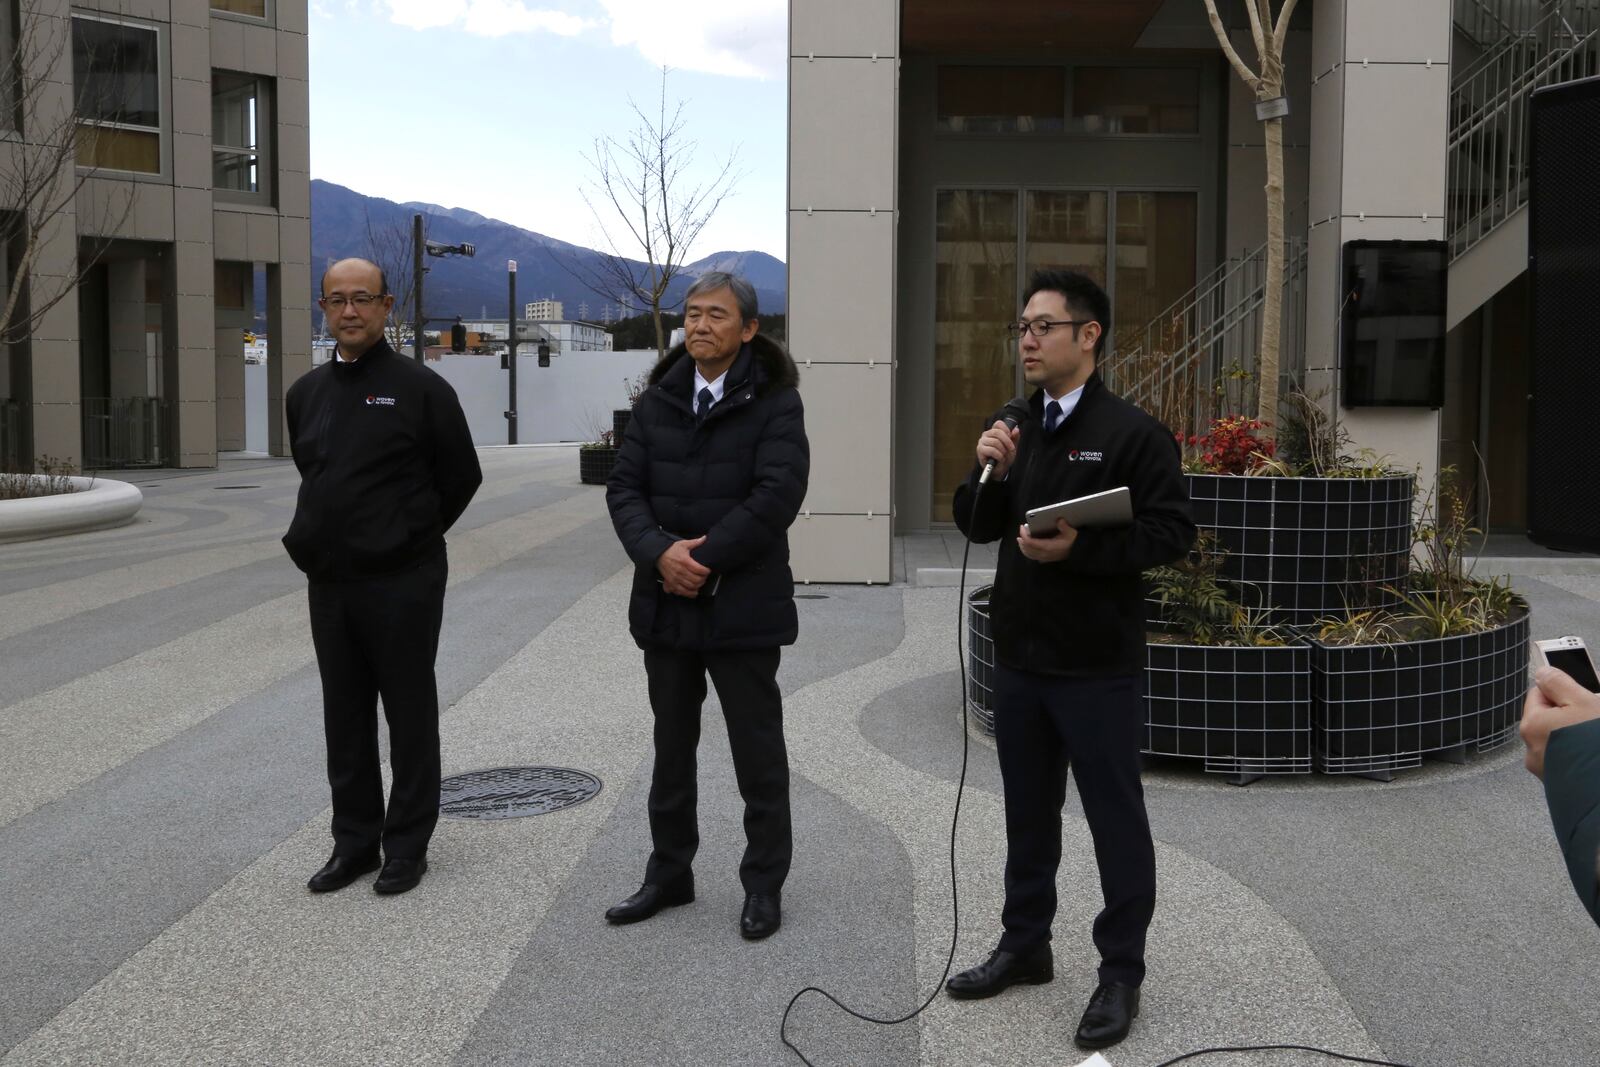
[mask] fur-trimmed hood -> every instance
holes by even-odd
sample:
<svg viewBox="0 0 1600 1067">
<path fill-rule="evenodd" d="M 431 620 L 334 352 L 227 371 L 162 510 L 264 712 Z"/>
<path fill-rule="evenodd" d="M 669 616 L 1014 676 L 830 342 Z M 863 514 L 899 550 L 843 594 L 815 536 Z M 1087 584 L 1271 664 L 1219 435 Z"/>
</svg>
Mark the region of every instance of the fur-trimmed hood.
<svg viewBox="0 0 1600 1067">
<path fill-rule="evenodd" d="M 759 332 L 746 346 L 752 357 L 749 362 L 737 357 L 729 373 L 739 377 L 730 377 L 729 386 L 735 387 L 743 383 L 745 372 L 754 377 L 757 395 L 764 395 L 776 389 L 799 386 L 798 367 L 781 343 Z M 659 386 L 678 365 L 686 360 L 690 362 L 685 344 L 681 343 L 670 350 L 651 371 L 648 378 L 648 386 Z M 692 378 L 692 371 L 686 378 Z"/>
</svg>

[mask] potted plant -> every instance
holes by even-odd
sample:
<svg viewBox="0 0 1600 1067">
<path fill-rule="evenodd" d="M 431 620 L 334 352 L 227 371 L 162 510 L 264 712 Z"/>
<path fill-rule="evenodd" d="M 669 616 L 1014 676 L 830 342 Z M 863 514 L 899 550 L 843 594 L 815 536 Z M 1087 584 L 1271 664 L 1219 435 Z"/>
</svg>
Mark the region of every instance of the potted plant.
<svg viewBox="0 0 1600 1067">
<path fill-rule="evenodd" d="M 584 484 L 601 485 L 605 484 L 615 464 L 619 449 L 615 442 L 614 431 L 606 430 L 600 433 L 597 441 L 581 444 L 579 451 L 580 481 Z"/>
<path fill-rule="evenodd" d="M 633 408 L 648 386 L 648 372 L 642 372 L 633 379 L 624 379 L 627 394 L 628 406 L 622 409 L 614 409 L 612 413 L 613 421 L 612 429 L 613 440 L 620 445 L 630 419 Z"/>
<path fill-rule="evenodd" d="M 1307 773 L 1312 770 L 1311 729 L 1310 649 L 1291 631 L 1268 624 L 1263 612 L 1243 606 L 1221 583 L 1227 554 L 1217 548 L 1213 533 L 1205 530 L 1185 560 L 1147 572 L 1155 618 L 1147 643 L 1147 729 L 1145 753 L 1202 760 L 1206 771 L 1231 775 L 1231 781 L 1242 785 L 1270 773 Z"/>
<path fill-rule="evenodd" d="M 1263 423 L 1237 414 L 1218 417 L 1203 434 L 1176 435 L 1185 451 L 1184 464 L 1194 520 L 1199 527 L 1214 531 L 1226 560 L 1221 576 L 1236 587 L 1248 606 L 1266 610 L 1274 621 L 1300 626 L 1340 610 L 1372 606 L 1394 608 L 1409 565 L 1415 475 L 1392 470 L 1381 457 L 1369 452 L 1348 453 L 1346 440 L 1314 400 L 1295 390 L 1284 398 L 1292 415 L 1282 434 L 1286 454 L 1260 435 Z"/>
<path fill-rule="evenodd" d="M 1530 622 L 1527 603 L 1502 578 L 1478 579 L 1465 567 L 1466 545 L 1479 532 L 1468 525 L 1465 497 L 1447 484 L 1449 471 L 1442 472 L 1438 508 L 1425 507 L 1416 527 L 1416 563 L 1402 586 L 1391 589 L 1399 604 L 1394 608 L 1375 608 L 1325 617 L 1311 629 L 1314 745 L 1321 771 L 1389 778 L 1395 769 L 1418 766 L 1426 755 L 1462 760 L 1469 747 L 1482 751 L 1500 746 L 1515 737 L 1525 690 Z"/>
</svg>

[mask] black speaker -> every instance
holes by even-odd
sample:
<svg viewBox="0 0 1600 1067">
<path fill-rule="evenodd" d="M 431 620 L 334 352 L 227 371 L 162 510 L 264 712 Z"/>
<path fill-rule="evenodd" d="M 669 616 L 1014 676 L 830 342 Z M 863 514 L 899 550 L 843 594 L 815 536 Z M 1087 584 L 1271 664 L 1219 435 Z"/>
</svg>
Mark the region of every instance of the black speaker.
<svg viewBox="0 0 1600 1067">
<path fill-rule="evenodd" d="M 1537 91 L 1531 98 L 1530 151 L 1529 264 L 1531 299 L 1531 387 L 1529 460 L 1529 538 L 1540 544 L 1560 550 L 1600 551 L 1600 437 L 1594 414 L 1600 395 L 1600 198 L 1596 194 L 1596 174 L 1600 172 L 1600 78 L 1590 78 Z"/>
</svg>

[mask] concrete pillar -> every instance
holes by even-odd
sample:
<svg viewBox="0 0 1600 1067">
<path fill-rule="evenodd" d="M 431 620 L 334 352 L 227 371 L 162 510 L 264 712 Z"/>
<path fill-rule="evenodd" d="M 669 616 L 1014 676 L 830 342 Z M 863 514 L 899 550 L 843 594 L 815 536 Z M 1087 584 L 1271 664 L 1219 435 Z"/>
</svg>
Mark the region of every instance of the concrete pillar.
<svg viewBox="0 0 1600 1067">
<path fill-rule="evenodd" d="M 898 220 L 898 134 L 899 0 L 809 0 L 790 5 L 789 284 L 788 337 L 800 371 L 812 457 L 810 487 L 802 515 L 790 532 L 794 573 L 802 581 L 886 582 L 892 579 L 895 251 Z"/>
<path fill-rule="evenodd" d="M 267 265 L 268 366 L 267 370 L 268 450 L 274 456 L 290 456 L 290 444 L 285 420 L 283 400 L 292 383 L 311 369 L 311 319 L 310 298 L 311 270 L 305 259 Z M 309 243 L 309 221 L 283 219 L 281 225 L 286 229 L 303 225 Z"/>
<path fill-rule="evenodd" d="M 13 370 L 13 379 L 28 404 L 32 441 L 23 445 L 24 456 L 77 466 L 82 460 L 82 438 L 78 343 L 78 298 L 74 282 L 77 271 L 76 205 L 69 203 L 62 206 L 42 232 L 40 249 L 28 282 L 35 307 L 59 295 L 61 299 L 37 320 L 23 360 L 27 365 Z M 37 106 L 30 109 L 24 121 L 43 120 L 71 110 L 74 100 L 71 64 L 69 5 L 64 2 L 43 3 L 34 13 L 43 46 L 25 60 L 36 65 Z"/>
<path fill-rule="evenodd" d="M 1313 8 L 1310 212 L 1307 380 L 1309 391 L 1338 397 L 1338 322 L 1342 244 L 1351 240 L 1436 240 L 1445 237 L 1444 223 L 1452 9 L 1450 0 L 1412 0 L 1402 6 L 1385 0 L 1318 0 Z M 1390 457 L 1395 467 L 1419 469 L 1419 493 L 1431 491 L 1439 466 L 1439 412 L 1415 408 L 1344 408 L 1341 402 L 1336 414 L 1356 445 Z"/>
</svg>

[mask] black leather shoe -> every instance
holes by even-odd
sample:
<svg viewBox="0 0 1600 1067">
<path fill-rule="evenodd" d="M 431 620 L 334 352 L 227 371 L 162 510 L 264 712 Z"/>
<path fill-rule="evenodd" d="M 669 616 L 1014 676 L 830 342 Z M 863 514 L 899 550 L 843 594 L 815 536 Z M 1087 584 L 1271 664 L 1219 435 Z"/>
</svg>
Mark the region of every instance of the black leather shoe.
<svg viewBox="0 0 1600 1067">
<path fill-rule="evenodd" d="M 1139 987 L 1122 983 L 1101 983 L 1092 996 L 1075 1035 L 1075 1042 L 1079 1048 L 1087 1050 L 1104 1049 L 1120 1042 L 1128 1035 L 1133 1019 L 1139 1014 L 1140 992 Z"/>
<path fill-rule="evenodd" d="M 344 888 L 357 878 L 378 868 L 380 859 L 376 853 L 366 856 L 346 856 L 335 853 L 322 868 L 309 879 L 308 888 L 315 893 L 331 892 Z"/>
<path fill-rule="evenodd" d="M 619 925 L 643 921 L 653 916 L 663 908 L 684 905 L 694 901 L 693 885 L 664 886 L 646 882 L 635 893 L 606 911 L 605 916 L 608 922 Z"/>
<path fill-rule="evenodd" d="M 948 993 L 953 997 L 965 999 L 976 999 L 994 996 L 1015 983 L 1044 984 L 1053 980 L 1053 956 L 1050 946 L 1047 942 L 1022 955 L 998 949 L 992 952 L 984 963 L 954 975 L 946 983 Z"/>
<path fill-rule="evenodd" d="M 746 896 L 740 920 L 740 933 L 747 940 L 758 940 L 769 936 L 778 930 L 781 924 L 781 912 L 780 893 L 751 893 Z"/>
<path fill-rule="evenodd" d="M 376 893 L 386 895 L 405 893 L 418 885 L 427 870 L 427 863 L 424 857 L 415 858 L 389 858 L 385 862 L 373 888 Z"/>
</svg>

